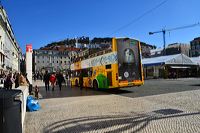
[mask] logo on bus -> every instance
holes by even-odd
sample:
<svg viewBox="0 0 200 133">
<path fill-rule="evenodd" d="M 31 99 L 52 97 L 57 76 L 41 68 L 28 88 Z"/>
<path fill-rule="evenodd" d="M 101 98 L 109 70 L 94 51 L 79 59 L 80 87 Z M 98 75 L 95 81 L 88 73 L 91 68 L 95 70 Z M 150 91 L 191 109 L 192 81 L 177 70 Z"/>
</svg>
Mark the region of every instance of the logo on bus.
<svg viewBox="0 0 200 133">
<path fill-rule="evenodd" d="M 124 77 L 128 78 L 129 77 L 129 73 L 127 72 L 125 72 L 124 75 Z"/>
</svg>

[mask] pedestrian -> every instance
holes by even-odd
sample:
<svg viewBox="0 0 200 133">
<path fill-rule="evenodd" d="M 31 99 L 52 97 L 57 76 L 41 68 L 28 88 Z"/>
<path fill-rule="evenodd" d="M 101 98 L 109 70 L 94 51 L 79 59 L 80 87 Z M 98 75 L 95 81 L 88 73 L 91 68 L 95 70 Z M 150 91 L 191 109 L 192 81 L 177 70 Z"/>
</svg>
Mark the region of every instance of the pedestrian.
<svg viewBox="0 0 200 133">
<path fill-rule="evenodd" d="M 19 85 L 22 86 L 27 86 L 28 84 L 25 77 L 24 77 L 22 73 L 20 73 L 19 76 Z"/>
<path fill-rule="evenodd" d="M 57 82 L 59 86 L 60 91 L 61 91 L 62 85 L 63 81 L 64 83 L 64 78 L 62 74 L 62 73 L 59 72 L 56 76 L 57 80 Z"/>
<path fill-rule="evenodd" d="M 25 75 L 25 79 L 29 89 L 29 94 L 33 94 L 32 93 L 33 88 L 32 85 L 29 80 L 27 76 L 28 76 L 27 72 Z"/>
<path fill-rule="evenodd" d="M 15 80 L 14 79 L 15 83 L 15 88 L 18 88 L 19 86 L 19 73 L 16 73 Z"/>
<path fill-rule="evenodd" d="M 52 91 L 54 91 L 54 90 L 56 79 L 55 73 L 52 73 L 51 77 L 50 75 L 50 80 L 52 88 Z"/>
<path fill-rule="evenodd" d="M 175 71 L 174 74 L 174 79 L 177 79 L 177 75 Z"/>
<path fill-rule="evenodd" d="M 37 80 L 39 80 L 39 71 L 37 74 Z"/>
<path fill-rule="evenodd" d="M 49 91 L 49 86 L 50 74 L 49 75 L 48 71 L 46 71 L 43 78 L 43 81 L 45 84 L 46 91 Z"/>
<path fill-rule="evenodd" d="M 36 81 L 36 73 L 33 74 L 34 81 Z"/>
<path fill-rule="evenodd" d="M 12 78 L 12 74 L 10 74 L 12 73 L 8 74 L 6 78 L 4 83 L 4 87 L 7 89 L 12 89 L 13 79 Z"/>
<path fill-rule="evenodd" d="M 38 100 L 39 98 L 39 89 L 37 85 L 35 87 L 35 96 Z"/>
<path fill-rule="evenodd" d="M 65 80 L 66 78 L 66 85 L 69 86 L 69 77 L 66 73 Z"/>
<path fill-rule="evenodd" d="M 83 74 L 81 70 L 80 71 L 79 78 L 79 82 L 80 90 L 82 90 L 83 86 Z"/>
<path fill-rule="evenodd" d="M 43 78 L 43 74 L 40 74 L 40 79 L 42 82 Z"/>
</svg>

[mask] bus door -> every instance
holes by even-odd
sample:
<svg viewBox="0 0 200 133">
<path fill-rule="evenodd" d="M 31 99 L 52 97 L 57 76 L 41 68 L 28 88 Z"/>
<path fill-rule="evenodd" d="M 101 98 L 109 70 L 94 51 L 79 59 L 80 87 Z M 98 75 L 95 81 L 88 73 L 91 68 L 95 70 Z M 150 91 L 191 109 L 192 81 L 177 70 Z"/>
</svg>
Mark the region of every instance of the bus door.
<svg viewBox="0 0 200 133">
<path fill-rule="evenodd" d="M 111 69 L 112 65 L 111 64 L 109 65 L 104 66 L 106 67 L 106 71 L 108 80 L 108 86 L 113 86 L 113 85 L 112 81 L 113 83 L 112 76 L 112 67 Z"/>
<path fill-rule="evenodd" d="M 140 66 L 141 66 L 140 57 L 139 41 L 133 39 L 125 38 L 119 38 L 121 39 L 116 39 L 117 47 L 118 59 L 119 81 L 126 81 L 131 82 L 135 80 L 142 80 Z"/>
<path fill-rule="evenodd" d="M 88 72 L 88 78 L 87 87 L 92 87 L 93 86 L 92 83 L 92 68 L 89 68 L 87 72 Z"/>
<path fill-rule="evenodd" d="M 113 83 L 112 78 L 112 71 L 107 71 L 108 84 L 110 86 L 112 86 L 112 81 Z"/>
</svg>

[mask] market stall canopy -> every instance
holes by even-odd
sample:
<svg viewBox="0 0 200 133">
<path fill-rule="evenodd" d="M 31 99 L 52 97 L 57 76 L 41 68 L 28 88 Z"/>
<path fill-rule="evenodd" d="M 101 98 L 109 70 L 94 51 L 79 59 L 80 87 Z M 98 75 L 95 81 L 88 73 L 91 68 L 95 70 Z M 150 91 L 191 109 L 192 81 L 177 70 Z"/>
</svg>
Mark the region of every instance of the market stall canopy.
<svg viewBox="0 0 200 133">
<path fill-rule="evenodd" d="M 190 57 L 190 59 L 198 65 L 200 65 L 200 56 L 196 57 Z"/>
<path fill-rule="evenodd" d="M 164 65 L 162 64 L 169 65 L 197 65 L 197 63 L 193 62 L 189 57 L 183 54 L 176 54 L 176 55 L 160 56 L 161 57 L 148 58 L 142 59 L 142 62 L 143 66 L 151 66 Z"/>
</svg>

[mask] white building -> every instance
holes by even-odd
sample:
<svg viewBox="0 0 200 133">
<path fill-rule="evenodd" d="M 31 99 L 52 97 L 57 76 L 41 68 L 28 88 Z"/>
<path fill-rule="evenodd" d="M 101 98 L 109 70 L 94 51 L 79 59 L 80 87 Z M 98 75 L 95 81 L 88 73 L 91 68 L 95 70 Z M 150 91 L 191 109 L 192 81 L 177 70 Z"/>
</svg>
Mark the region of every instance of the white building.
<svg viewBox="0 0 200 133">
<path fill-rule="evenodd" d="M 21 50 L 15 38 L 12 27 L 11 26 L 10 22 L 6 13 L 6 12 L 2 6 L 0 6 L 0 72 L 15 72 L 20 70 L 19 65 L 20 58 L 21 52 Z"/>
<path fill-rule="evenodd" d="M 35 50 L 34 51 L 33 55 L 34 60 L 33 65 L 35 73 L 36 72 L 45 72 L 43 71 L 47 70 L 51 72 L 60 71 L 61 69 L 61 71 L 70 69 L 70 57 L 73 53 L 74 56 L 74 52 L 79 50 L 76 48 L 59 47 L 56 47 L 52 48 L 46 48 Z"/>
<path fill-rule="evenodd" d="M 189 56 L 190 45 L 185 43 L 171 43 L 173 44 L 169 44 L 166 48 L 166 55 L 182 54 Z"/>
<path fill-rule="evenodd" d="M 157 57 L 162 55 L 162 53 L 163 49 L 161 48 L 157 48 L 159 49 L 154 49 L 150 50 L 150 56 L 153 57 Z"/>
</svg>

